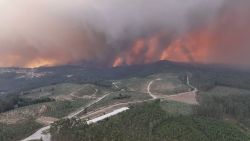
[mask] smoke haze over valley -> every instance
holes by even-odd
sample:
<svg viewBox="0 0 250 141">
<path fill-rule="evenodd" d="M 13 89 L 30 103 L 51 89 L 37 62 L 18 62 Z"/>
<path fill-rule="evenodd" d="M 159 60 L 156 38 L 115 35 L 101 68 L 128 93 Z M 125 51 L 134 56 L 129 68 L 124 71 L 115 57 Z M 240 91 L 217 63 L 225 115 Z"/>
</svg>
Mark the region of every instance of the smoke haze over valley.
<svg viewBox="0 0 250 141">
<path fill-rule="evenodd" d="M 69 1 L 65 0 L 0 0 L 0 67 L 12 67 L 12 66 L 33 68 L 34 67 L 60 65 L 83 62 L 92 63 L 101 66 L 117 67 L 115 66 L 150 63 L 161 60 L 168 60 L 195 63 L 220 63 L 245 67 L 250 67 L 249 58 L 250 60 L 250 28 L 248 27 L 250 23 L 250 2 L 246 0 L 188 0 L 184 1 L 180 0 L 104 0 L 100 1 L 96 0 L 73 0 Z"/>
<path fill-rule="evenodd" d="M 135 141 L 250 141 L 250 6 L 250 0 L 0 0 L 0 141 Z"/>
</svg>

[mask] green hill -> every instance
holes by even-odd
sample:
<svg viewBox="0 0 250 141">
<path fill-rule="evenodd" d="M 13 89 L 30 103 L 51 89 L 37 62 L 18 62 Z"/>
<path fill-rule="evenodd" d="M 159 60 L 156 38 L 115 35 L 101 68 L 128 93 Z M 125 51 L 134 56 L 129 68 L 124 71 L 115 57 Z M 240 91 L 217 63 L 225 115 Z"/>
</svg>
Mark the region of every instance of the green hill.
<svg viewBox="0 0 250 141">
<path fill-rule="evenodd" d="M 163 110 L 161 105 L 159 101 L 151 103 L 135 106 L 131 109 L 126 112 L 99 123 L 91 125 L 87 125 L 83 122 L 80 122 L 75 119 L 58 121 L 52 126 L 51 131 L 53 137 L 53 141 L 120 141 L 246 141 L 250 140 L 250 138 L 239 129 L 232 124 L 217 120 L 212 119 L 193 116 L 183 115 L 178 115 L 166 112 L 166 110 Z"/>
</svg>

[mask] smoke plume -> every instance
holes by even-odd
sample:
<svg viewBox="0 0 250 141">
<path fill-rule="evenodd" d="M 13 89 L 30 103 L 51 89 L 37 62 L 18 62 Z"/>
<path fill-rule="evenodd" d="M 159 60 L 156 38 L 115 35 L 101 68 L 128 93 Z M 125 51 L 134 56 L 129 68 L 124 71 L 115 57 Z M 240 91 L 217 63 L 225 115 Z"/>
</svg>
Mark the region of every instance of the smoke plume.
<svg viewBox="0 0 250 141">
<path fill-rule="evenodd" d="M 0 0 L 0 67 L 8 67 L 12 66 L 25 67 L 32 67 L 62 65 L 71 63 L 86 62 L 104 66 L 114 66 L 147 63 L 154 62 L 160 60 L 168 60 L 188 62 L 211 63 L 221 63 L 244 66 L 250 66 L 250 50 L 249 46 L 250 30 L 248 26 L 250 22 L 249 10 L 250 4 L 247 0 L 169 0 L 73 0 L 35 0 Z"/>
</svg>

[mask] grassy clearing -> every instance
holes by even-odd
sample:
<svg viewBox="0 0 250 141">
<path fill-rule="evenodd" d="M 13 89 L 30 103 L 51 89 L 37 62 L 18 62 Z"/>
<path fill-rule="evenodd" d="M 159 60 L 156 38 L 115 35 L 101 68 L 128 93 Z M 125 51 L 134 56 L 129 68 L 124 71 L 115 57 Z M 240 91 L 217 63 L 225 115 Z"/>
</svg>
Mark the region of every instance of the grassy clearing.
<svg viewBox="0 0 250 141">
<path fill-rule="evenodd" d="M 48 109 L 44 114 L 44 116 L 52 117 L 57 118 L 62 118 L 66 116 L 75 111 L 81 107 L 85 106 L 86 105 L 90 102 L 90 100 L 78 99 L 80 100 L 70 101 L 59 101 L 51 103 L 46 106 L 48 106 L 47 110 Z"/>
<path fill-rule="evenodd" d="M 185 77 L 177 73 L 161 73 L 159 74 L 151 75 L 147 77 L 143 78 L 134 78 L 126 79 L 119 81 L 116 82 L 117 86 L 123 89 L 130 91 L 134 91 L 138 92 L 147 93 L 147 87 L 150 81 L 155 80 L 156 80 L 151 86 L 151 91 L 155 93 L 155 94 L 168 95 L 189 91 L 190 89 L 186 84 Z M 161 79 L 160 81 L 158 80 L 159 78 Z"/>
<path fill-rule="evenodd" d="M 106 88 L 94 85 L 88 84 L 84 85 L 83 86 L 79 91 L 77 91 L 74 95 L 81 97 L 86 96 L 101 96 L 105 94 L 110 92 L 112 90 L 110 90 Z"/>
<path fill-rule="evenodd" d="M 25 121 L 31 118 L 35 118 L 43 114 L 46 110 L 46 104 L 49 104 L 47 103 L 45 104 L 40 104 L 32 105 L 20 108 L 15 109 L 7 112 L 3 113 L 0 114 L 0 123 L 13 124 L 15 124 L 21 121 Z"/>
<path fill-rule="evenodd" d="M 147 93 L 147 87 L 148 83 L 151 81 L 149 78 L 130 78 L 128 79 L 124 79 L 117 82 L 116 81 L 116 85 L 121 89 L 125 89 L 123 90 L 138 92 L 143 93 Z"/>
<path fill-rule="evenodd" d="M 37 118 L 41 116 L 45 116 L 57 118 L 62 118 L 66 116 L 80 108 L 88 104 L 91 100 L 89 99 L 77 99 L 79 100 L 69 101 L 59 101 L 46 103 L 33 105 L 28 106 L 9 111 L 10 112 L 1 113 L 0 116 L 0 123 L 5 123 L 14 124 L 20 121 L 29 119 L 30 118 Z"/>
<path fill-rule="evenodd" d="M 149 77 L 154 80 L 155 79 L 159 78 L 161 79 L 160 81 L 156 81 L 152 84 L 151 89 L 152 92 L 156 94 L 165 95 L 170 95 L 183 92 L 189 91 L 190 89 L 186 84 L 185 75 L 185 77 L 183 77 L 176 73 L 177 74 L 171 73 L 165 73 L 161 74 L 157 74 Z"/>
<path fill-rule="evenodd" d="M 183 92 L 189 91 L 190 89 L 186 84 L 186 77 L 187 76 L 176 73 L 162 73 L 158 74 L 152 75 L 146 77 L 140 78 L 142 77 L 136 77 L 127 79 L 119 80 L 121 81 L 116 81 L 115 84 L 121 89 L 123 89 L 129 91 L 139 92 L 143 93 L 147 93 L 147 88 L 150 81 L 155 80 L 153 84 L 151 86 L 151 91 L 155 93 L 155 94 L 166 95 L 170 95 L 178 93 Z M 158 81 L 160 80 L 156 80 L 160 78 L 162 80 Z"/>
<path fill-rule="evenodd" d="M 83 87 L 82 86 L 82 85 L 77 84 L 65 83 L 63 84 L 53 85 L 51 86 L 43 87 L 29 91 L 24 93 L 24 97 L 29 98 L 33 98 L 33 99 L 45 97 L 54 97 L 62 95 L 68 95 L 73 92 Z"/>
<path fill-rule="evenodd" d="M 97 86 L 91 85 L 84 85 L 79 89 L 77 89 L 79 90 L 75 92 L 74 95 L 80 97 L 85 96 L 87 96 L 85 95 L 90 96 L 94 94 L 96 95 L 98 91 L 99 90 L 95 87 Z"/>
<path fill-rule="evenodd" d="M 103 87 L 98 86 L 90 84 L 84 84 L 84 85 L 68 83 L 63 83 L 65 84 L 60 84 L 41 88 L 32 90 L 24 93 L 24 98 L 34 99 L 43 98 L 51 98 L 62 101 L 67 100 L 72 100 L 82 98 L 94 97 L 102 95 L 107 91 L 109 91 L 109 90 Z"/>
</svg>

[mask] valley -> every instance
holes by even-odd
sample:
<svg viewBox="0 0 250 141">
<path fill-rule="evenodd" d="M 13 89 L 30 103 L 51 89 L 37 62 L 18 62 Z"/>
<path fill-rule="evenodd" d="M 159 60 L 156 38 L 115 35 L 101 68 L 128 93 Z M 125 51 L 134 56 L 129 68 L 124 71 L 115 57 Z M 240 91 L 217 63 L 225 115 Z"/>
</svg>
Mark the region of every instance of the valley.
<svg viewBox="0 0 250 141">
<path fill-rule="evenodd" d="M 70 0 L 0 0 L 0 141 L 250 141 L 250 18 L 250 0 Z"/>
<path fill-rule="evenodd" d="M 123 106 L 128 106 L 132 104 L 142 103 L 145 102 L 152 101 L 156 99 L 160 99 L 164 100 L 164 99 L 176 101 L 181 101 L 185 103 L 186 103 L 190 102 L 185 100 L 189 100 L 187 99 L 179 98 L 188 95 L 190 94 L 188 93 L 194 93 L 193 98 L 195 102 L 195 100 L 197 89 L 190 85 L 189 81 L 189 77 L 187 75 L 187 80 L 186 85 L 190 87 L 191 88 L 189 89 L 194 88 L 194 90 L 190 92 L 187 92 L 174 94 L 170 96 L 158 96 L 154 95 L 151 91 L 151 86 L 155 81 L 159 81 L 163 80 L 159 78 L 155 80 L 151 80 L 147 85 L 147 93 L 151 98 L 152 99 L 144 100 L 139 99 L 136 101 L 132 101 L 130 100 L 127 102 L 120 101 L 113 104 L 110 102 L 105 106 L 104 107 L 100 107 L 97 109 L 93 109 L 93 111 L 90 111 L 89 110 L 89 107 L 93 107 L 91 106 L 97 104 L 100 102 L 105 98 L 109 96 L 111 93 L 106 94 L 103 96 L 85 106 L 81 108 L 77 111 L 73 113 L 72 113 L 66 117 L 70 119 L 76 117 L 80 117 L 80 119 L 84 119 L 88 122 L 86 123 L 91 123 L 95 121 L 96 119 L 100 118 L 107 113 L 112 113 L 112 111 L 116 111 L 125 107 Z M 38 140 L 41 138 L 44 141 L 50 141 L 50 135 L 44 135 L 46 131 L 50 128 L 50 125 L 39 130 L 36 133 L 21 141 Z M 84 90 L 87 88 L 85 87 L 76 90 L 69 94 L 70 96 L 75 98 L 75 94 L 80 92 L 80 90 Z M 91 95 L 95 95 L 98 91 L 98 89 L 95 89 L 93 94 Z M 115 85 L 113 86 L 119 90 L 119 86 Z M 176 99 L 171 99 L 174 95 Z M 197 102 L 193 103 L 190 104 L 197 104 Z M 124 89 L 121 89 L 121 91 L 125 91 Z M 120 93 L 119 97 L 120 95 L 121 97 L 121 92 Z M 135 98 L 132 99 L 136 100 Z M 81 116 L 78 115 L 81 114 Z M 117 83 L 112 83 L 115 84 Z M 87 110 L 88 109 L 89 113 Z"/>
</svg>

